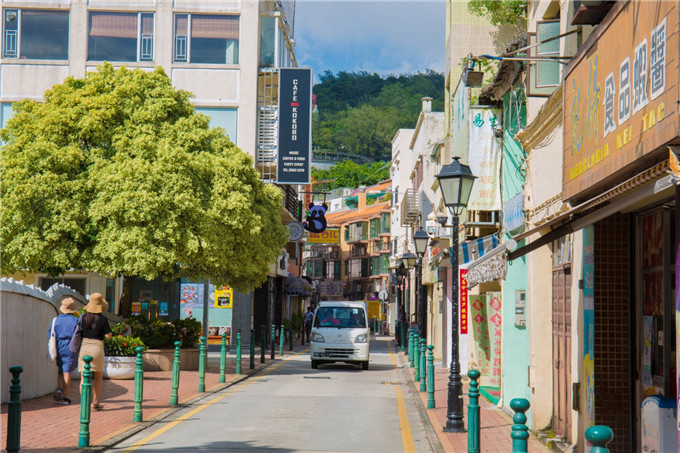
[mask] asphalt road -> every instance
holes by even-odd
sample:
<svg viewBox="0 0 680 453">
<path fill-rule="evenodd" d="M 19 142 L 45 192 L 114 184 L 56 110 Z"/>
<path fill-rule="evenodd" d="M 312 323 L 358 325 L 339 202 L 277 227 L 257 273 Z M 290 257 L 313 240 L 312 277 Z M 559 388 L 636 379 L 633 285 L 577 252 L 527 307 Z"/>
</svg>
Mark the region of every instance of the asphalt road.
<svg viewBox="0 0 680 453">
<path fill-rule="evenodd" d="M 434 452 L 430 443 L 431 431 L 422 421 L 414 395 L 410 391 L 396 357 L 389 350 L 389 337 L 371 337 L 370 369 L 364 372 L 358 366 L 339 363 L 324 365 L 312 371 L 308 352 L 289 357 L 247 380 L 205 399 L 142 431 L 116 447 L 113 451 L 177 451 L 302 452 Z"/>
</svg>

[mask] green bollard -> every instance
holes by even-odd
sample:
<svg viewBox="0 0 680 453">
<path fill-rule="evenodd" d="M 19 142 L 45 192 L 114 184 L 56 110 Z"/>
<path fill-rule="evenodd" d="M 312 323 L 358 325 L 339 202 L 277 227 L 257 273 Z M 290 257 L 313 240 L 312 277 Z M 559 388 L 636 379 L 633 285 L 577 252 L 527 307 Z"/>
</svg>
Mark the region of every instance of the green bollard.
<svg viewBox="0 0 680 453">
<path fill-rule="evenodd" d="M 265 358 L 266 336 L 265 325 L 261 326 L 261 352 L 260 363 L 265 363 Z"/>
<path fill-rule="evenodd" d="M 607 446 L 613 439 L 614 435 L 613 430 L 609 427 L 605 425 L 595 425 L 586 429 L 585 434 L 585 439 L 593 446 L 590 450 L 591 453 L 609 453 Z"/>
<path fill-rule="evenodd" d="M 178 404 L 178 390 L 180 378 L 180 351 L 181 341 L 175 341 L 174 344 L 175 348 L 173 364 L 172 388 L 171 393 L 170 405 L 174 406 Z"/>
<path fill-rule="evenodd" d="M 515 398 L 510 401 L 510 407 L 516 412 L 513 416 L 513 422 L 511 435 L 512 439 L 512 453 L 527 453 L 527 442 L 529 437 L 528 428 L 526 425 L 527 418 L 524 413 L 529 409 L 530 405 L 529 401 L 523 398 Z"/>
<path fill-rule="evenodd" d="M 273 360 L 275 359 L 275 337 L 276 329 L 275 325 L 271 325 L 271 335 L 270 342 L 271 344 L 270 359 Z"/>
<path fill-rule="evenodd" d="M 279 356 L 282 356 L 283 354 L 283 348 L 285 336 L 284 333 L 284 325 L 281 325 L 280 329 L 280 333 L 279 350 Z M 291 331 L 292 333 L 292 328 Z"/>
<path fill-rule="evenodd" d="M 406 341 L 407 341 L 405 353 L 408 358 L 409 356 L 409 365 L 412 366 L 412 364 L 410 358 L 412 355 L 412 341 L 413 333 L 411 329 L 407 329 L 407 334 Z"/>
<path fill-rule="evenodd" d="M 468 414 L 468 453 L 480 453 L 480 407 L 478 403 L 480 393 L 478 388 L 479 384 L 478 380 L 481 374 L 478 370 L 470 369 L 467 374 L 470 379 Z"/>
<path fill-rule="evenodd" d="M 434 366 L 433 353 L 434 345 L 427 345 L 427 384 L 428 399 L 427 408 L 431 409 L 435 408 L 434 391 Z"/>
<path fill-rule="evenodd" d="M 250 369 L 254 369 L 255 367 L 255 333 L 254 329 L 251 329 L 250 332 Z"/>
<path fill-rule="evenodd" d="M 405 339 L 405 334 L 406 336 L 405 330 L 405 326 L 404 322 L 400 322 L 400 348 L 402 352 L 405 352 L 405 344 L 406 346 Z"/>
<path fill-rule="evenodd" d="M 241 374 L 241 358 L 242 360 L 241 353 L 241 333 L 237 332 L 236 353 L 236 363 L 235 372 L 237 375 Z"/>
<path fill-rule="evenodd" d="M 426 339 L 420 339 L 420 354 L 419 352 L 420 360 L 420 375 L 421 381 L 420 391 L 422 392 L 426 391 L 426 360 L 425 347 Z"/>
<path fill-rule="evenodd" d="M 221 336 L 222 338 L 221 342 L 220 361 L 220 374 L 219 383 L 225 383 L 226 357 L 227 352 L 226 349 L 226 332 L 223 332 Z"/>
<path fill-rule="evenodd" d="M 24 371 L 21 366 L 13 366 L 8 369 L 12 375 L 10 390 L 10 400 L 8 404 L 7 433 L 7 437 L 6 448 L 7 452 L 16 452 L 20 450 L 21 422 L 21 407 L 22 409 L 21 395 L 20 374 Z"/>
<path fill-rule="evenodd" d="M 85 362 L 84 369 L 82 374 L 81 397 L 80 426 L 78 445 L 79 448 L 86 448 L 90 446 L 90 436 L 89 427 L 91 411 L 91 385 L 90 381 L 91 375 L 91 367 L 90 363 L 93 359 L 93 357 L 89 355 L 83 357 L 83 361 Z"/>
<path fill-rule="evenodd" d="M 200 337 L 200 342 L 201 342 L 200 346 L 199 357 L 199 383 L 198 392 L 205 392 L 205 384 L 206 362 L 206 349 L 207 337 Z"/>
<path fill-rule="evenodd" d="M 133 422 L 142 422 L 143 420 L 142 406 L 143 396 L 143 357 L 144 347 L 135 347 L 136 357 L 135 384 L 134 399 Z"/>
<path fill-rule="evenodd" d="M 289 331 L 289 350 L 292 351 L 294 350 L 294 330 L 291 325 L 291 329 Z M 303 330 L 302 339 L 302 345 L 304 345 L 304 332 Z M 304 325 L 303 328 L 304 330 Z"/>
<path fill-rule="evenodd" d="M 421 379 L 420 374 L 420 349 L 419 345 L 420 341 L 418 334 L 414 334 L 414 349 L 413 347 L 414 355 L 414 381 L 419 383 Z"/>
<path fill-rule="evenodd" d="M 415 366 L 414 360 L 415 356 L 414 349 L 415 351 L 415 339 L 416 335 L 413 330 L 410 330 L 409 348 L 408 349 L 409 363 L 411 368 L 414 368 Z"/>
</svg>

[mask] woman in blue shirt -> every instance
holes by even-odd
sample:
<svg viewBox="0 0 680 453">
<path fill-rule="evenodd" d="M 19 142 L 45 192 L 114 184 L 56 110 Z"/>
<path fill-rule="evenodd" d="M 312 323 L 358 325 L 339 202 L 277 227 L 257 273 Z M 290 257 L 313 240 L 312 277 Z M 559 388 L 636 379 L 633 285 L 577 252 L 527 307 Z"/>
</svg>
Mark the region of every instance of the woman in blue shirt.
<svg viewBox="0 0 680 453">
<path fill-rule="evenodd" d="M 58 369 L 58 387 L 53 396 L 56 401 L 65 405 L 70 404 L 71 400 L 67 397 L 70 386 L 70 374 L 78 366 L 77 355 L 71 352 L 69 346 L 74 333 L 77 322 L 77 318 L 72 315 L 76 310 L 75 299 L 68 297 L 63 300 L 59 309 L 62 314 L 53 319 L 58 351 L 56 362 Z M 50 328 L 47 336 L 51 335 L 52 323 L 50 323 Z"/>
</svg>

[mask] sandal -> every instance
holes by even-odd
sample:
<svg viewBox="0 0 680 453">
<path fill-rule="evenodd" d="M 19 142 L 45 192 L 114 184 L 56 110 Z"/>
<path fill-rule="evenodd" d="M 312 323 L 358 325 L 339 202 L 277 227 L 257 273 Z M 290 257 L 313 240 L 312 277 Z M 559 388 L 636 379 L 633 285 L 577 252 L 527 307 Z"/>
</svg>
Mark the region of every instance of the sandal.
<svg viewBox="0 0 680 453">
<path fill-rule="evenodd" d="M 62 390 L 59 388 L 55 390 L 55 391 L 53 394 L 53 399 L 58 402 L 60 402 L 62 398 Z"/>
<path fill-rule="evenodd" d="M 96 404 L 92 404 L 92 408 L 96 411 L 102 410 L 104 406 L 99 403 L 94 403 Z"/>
<path fill-rule="evenodd" d="M 69 405 L 71 404 L 71 400 L 68 398 L 63 397 L 59 402 L 59 404 L 65 405 Z"/>
</svg>

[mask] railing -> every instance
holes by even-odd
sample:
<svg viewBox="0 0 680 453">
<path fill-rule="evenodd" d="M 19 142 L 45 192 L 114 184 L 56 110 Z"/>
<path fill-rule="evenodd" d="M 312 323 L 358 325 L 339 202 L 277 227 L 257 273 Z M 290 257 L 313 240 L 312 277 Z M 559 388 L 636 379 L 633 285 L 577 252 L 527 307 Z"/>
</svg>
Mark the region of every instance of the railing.
<svg viewBox="0 0 680 453">
<path fill-rule="evenodd" d="M 401 202 L 401 226 L 407 226 L 417 222 L 418 218 L 418 204 L 417 197 L 413 189 L 406 189 L 404 196 Z"/>
</svg>

